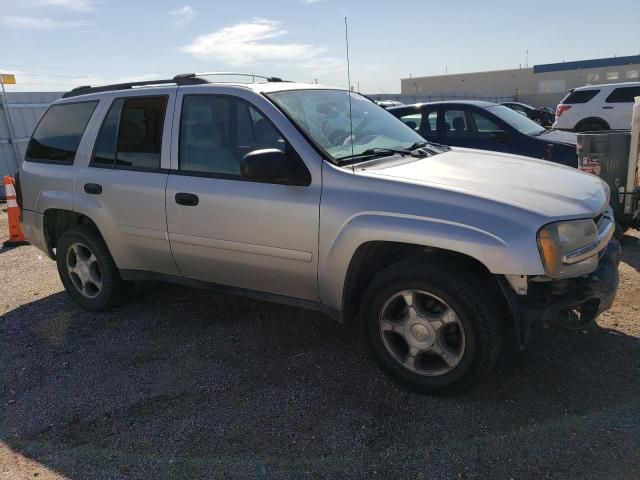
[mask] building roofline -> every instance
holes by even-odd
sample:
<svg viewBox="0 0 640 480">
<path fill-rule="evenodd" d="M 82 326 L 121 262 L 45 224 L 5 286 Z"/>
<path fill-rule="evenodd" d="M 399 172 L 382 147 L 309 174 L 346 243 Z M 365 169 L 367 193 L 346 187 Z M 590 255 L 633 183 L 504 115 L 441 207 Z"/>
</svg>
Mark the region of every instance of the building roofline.
<svg viewBox="0 0 640 480">
<path fill-rule="evenodd" d="M 619 66 L 636 64 L 640 64 L 640 55 L 633 55 L 629 56 L 625 56 L 604 58 L 545 64 L 534 65 L 533 67 L 528 67 L 507 69 L 487 70 L 448 74 L 444 75 L 440 74 L 435 74 L 401 78 L 401 81 L 407 81 L 426 78 L 449 77 L 463 76 L 484 73 L 501 73 L 512 72 L 533 71 L 533 73 L 543 73 L 559 71 L 598 68 L 613 66 Z"/>
</svg>

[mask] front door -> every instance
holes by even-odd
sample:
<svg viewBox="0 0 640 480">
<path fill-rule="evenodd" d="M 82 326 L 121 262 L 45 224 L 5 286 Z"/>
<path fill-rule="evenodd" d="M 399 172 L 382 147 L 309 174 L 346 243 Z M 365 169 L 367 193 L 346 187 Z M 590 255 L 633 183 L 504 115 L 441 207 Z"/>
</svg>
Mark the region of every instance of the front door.
<svg viewBox="0 0 640 480">
<path fill-rule="evenodd" d="M 172 251 L 183 277 L 252 290 L 311 300 L 318 300 L 317 273 L 320 184 L 319 175 L 309 175 L 310 185 L 301 186 L 251 182 L 242 177 L 240 170 L 243 156 L 254 149 L 276 148 L 285 152 L 298 168 L 307 170 L 305 165 L 284 136 L 258 107 L 249 101 L 233 94 L 191 94 L 179 94 L 176 109 L 177 121 L 174 126 L 172 157 L 173 170 L 167 182 L 166 199 L 168 233 Z"/>
</svg>

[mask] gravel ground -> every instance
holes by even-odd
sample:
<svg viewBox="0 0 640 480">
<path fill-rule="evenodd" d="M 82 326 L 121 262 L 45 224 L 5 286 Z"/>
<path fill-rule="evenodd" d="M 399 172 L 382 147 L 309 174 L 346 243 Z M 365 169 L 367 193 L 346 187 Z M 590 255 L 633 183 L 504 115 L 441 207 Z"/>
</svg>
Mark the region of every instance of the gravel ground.
<svg viewBox="0 0 640 480">
<path fill-rule="evenodd" d="M 53 263 L 32 246 L 0 251 L 0 478 L 236 478 L 240 479 L 289 478 L 436 478 L 559 478 L 639 478 L 640 470 L 640 236 L 625 236 L 620 290 L 615 305 L 589 330 L 578 334 L 545 329 L 521 352 L 508 341 L 493 374 L 482 384 L 462 396 L 447 399 L 419 396 L 393 385 L 365 359 L 350 329 L 312 312 L 159 283 L 147 284 L 140 295 L 110 313 L 90 314 L 81 311 L 63 291 Z M 0 212 L 0 242 L 6 238 L 6 214 Z"/>
</svg>

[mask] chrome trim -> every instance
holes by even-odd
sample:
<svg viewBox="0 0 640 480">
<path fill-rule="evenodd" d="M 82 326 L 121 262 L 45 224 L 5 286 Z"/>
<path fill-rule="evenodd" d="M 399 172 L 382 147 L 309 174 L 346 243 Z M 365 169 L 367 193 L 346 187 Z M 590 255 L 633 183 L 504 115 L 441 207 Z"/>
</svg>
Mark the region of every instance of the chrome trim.
<svg viewBox="0 0 640 480">
<path fill-rule="evenodd" d="M 563 265 L 571 265 L 582 261 L 598 253 L 605 248 L 613 235 L 615 228 L 615 223 L 610 221 L 608 225 L 599 234 L 597 240 L 591 243 L 567 253 L 562 258 Z"/>
</svg>

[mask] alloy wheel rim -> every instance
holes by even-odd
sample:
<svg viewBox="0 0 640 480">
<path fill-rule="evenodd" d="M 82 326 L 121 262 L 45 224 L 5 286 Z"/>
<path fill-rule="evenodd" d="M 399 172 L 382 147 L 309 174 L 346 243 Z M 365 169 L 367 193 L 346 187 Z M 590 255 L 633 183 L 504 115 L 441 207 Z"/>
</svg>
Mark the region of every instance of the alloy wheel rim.
<svg viewBox="0 0 640 480">
<path fill-rule="evenodd" d="M 74 286 L 81 294 L 87 298 L 95 298 L 100 294 L 102 287 L 102 276 L 99 263 L 94 253 L 84 244 L 77 242 L 71 245 L 68 250 L 66 260 L 67 270 Z"/>
<path fill-rule="evenodd" d="M 379 331 L 384 345 L 388 353 L 405 368 L 414 373 L 427 376 L 439 376 L 450 372 L 457 367 L 464 356 L 466 345 L 464 328 L 458 315 L 445 301 L 429 292 L 411 289 L 398 292 L 389 298 L 382 307 L 379 318 Z"/>
</svg>

